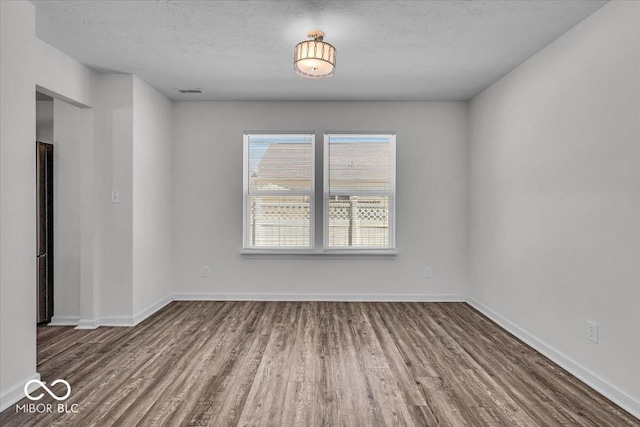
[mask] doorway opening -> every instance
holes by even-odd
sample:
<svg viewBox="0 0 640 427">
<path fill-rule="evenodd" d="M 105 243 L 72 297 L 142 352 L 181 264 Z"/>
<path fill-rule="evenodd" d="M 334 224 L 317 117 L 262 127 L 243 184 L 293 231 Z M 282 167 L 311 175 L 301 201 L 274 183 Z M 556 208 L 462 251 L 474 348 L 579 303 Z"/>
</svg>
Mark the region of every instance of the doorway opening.
<svg viewBox="0 0 640 427">
<path fill-rule="evenodd" d="M 37 315 L 36 321 L 38 325 L 44 325 L 50 323 L 54 313 L 54 224 L 53 220 L 54 208 L 54 188 L 53 181 L 54 177 L 53 170 L 54 163 L 53 152 L 53 98 L 36 91 L 36 172 L 37 246 L 36 258 L 37 270 L 36 299 Z"/>
<path fill-rule="evenodd" d="M 37 324 L 49 324 L 53 315 L 53 270 L 54 266 L 53 251 L 53 144 L 36 141 L 36 147 L 37 203 L 37 252 L 36 256 L 37 266 Z"/>
</svg>

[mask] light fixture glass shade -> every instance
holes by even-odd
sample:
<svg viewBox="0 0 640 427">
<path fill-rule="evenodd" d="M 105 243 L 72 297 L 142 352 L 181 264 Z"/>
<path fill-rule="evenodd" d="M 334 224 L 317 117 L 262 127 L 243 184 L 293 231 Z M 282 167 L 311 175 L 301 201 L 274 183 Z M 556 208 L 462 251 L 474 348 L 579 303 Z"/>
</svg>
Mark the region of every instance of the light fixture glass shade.
<svg viewBox="0 0 640 427">
<path fill-rule="evenodd" d="M 313 79 L 329 77 L 335 73 L 336 55 L 336 48 L 330 44 L 323 41 L 324 34 L 321 32 L 311 32 L 308 37 L 313 37 L 313 40 L 304 41 L 297 44 L 294 50 L 294 69 L 296 73 L 304 77 Z"/>
</svg>

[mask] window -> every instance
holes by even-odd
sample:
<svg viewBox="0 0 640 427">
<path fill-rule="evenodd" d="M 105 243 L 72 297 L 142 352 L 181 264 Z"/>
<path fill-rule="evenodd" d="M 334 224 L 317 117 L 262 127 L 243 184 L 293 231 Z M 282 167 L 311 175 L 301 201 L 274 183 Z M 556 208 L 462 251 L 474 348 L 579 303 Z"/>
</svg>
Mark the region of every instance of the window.
<svg viewBox="0 0 640 427">
<path fill-rule="evenodd" d="M 394 229 L 395 185 L 395 135 L 354 135 L 326 134 L 324 144 L 324 246 L 328 249 L 391 249 L 395 248 Z"/>
<path fill-rule="evenodd" d="M 328 253 L 342 252 L 361 253 L 391 252 L 395 247 L 395 134 L 325 134 L 323 164 L 316 165 L 323 170 L 323 195 L 316 200 L 323 205 L 316 209 L 323 216 L 322 231 L 317 239 L 322 241 L 316 250 L 314 218 L 316 210 L 315 181 L 315 133 L 282 134 L 244 134 L 244 228 L 243 247 L 250 252 L 322 252 L 322 247 Z"/>
<path fill-rule="evenodd" d="M 313 249 L 314 189 L 314 134 L 286 134 L 282 135 L 264 134 L 244 134 L 244 248 L 281 249 Z"/>
</svg>

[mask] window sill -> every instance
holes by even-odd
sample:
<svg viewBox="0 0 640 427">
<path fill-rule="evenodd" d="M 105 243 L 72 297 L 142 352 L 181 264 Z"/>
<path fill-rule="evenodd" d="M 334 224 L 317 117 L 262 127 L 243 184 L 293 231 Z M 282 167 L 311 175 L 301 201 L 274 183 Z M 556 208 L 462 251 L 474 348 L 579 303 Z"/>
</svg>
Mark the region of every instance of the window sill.
<svg viewBox="0 0 640 427">
<path fill-rule="evenodd" d="M 252 258 L 289 258 L 300 259 L 309 258 L 332 259 L 394 259 L 400 253 L 395 249 L 382 249 L 342 250 L 337 249 L 313 250 L 284 249 L 282 250 L 258 249 L 243 249 L 240 253 L 243 257 Z"/>
</svg>

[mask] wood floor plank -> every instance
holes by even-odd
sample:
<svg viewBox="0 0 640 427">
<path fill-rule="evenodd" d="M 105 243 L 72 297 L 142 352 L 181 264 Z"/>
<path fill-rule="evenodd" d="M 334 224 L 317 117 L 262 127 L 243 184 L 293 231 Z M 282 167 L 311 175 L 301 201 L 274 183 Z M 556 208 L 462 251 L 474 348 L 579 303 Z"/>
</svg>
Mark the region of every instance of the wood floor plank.
<svg viewBox="0 0 640 427">
<path fill-rule="evenodd" d="M 289 381 L 287 387 L 281 425 L 286 426 L 317 426 L 322 425 L 321 412 L 318 407 L 319 390 L 316 383 L 307 381 Z"/>
<path fill-rule="evenodd" d="M 366 374 L 366 370 L 355 346 L 346 346 L 336 345 L 330 348 L 329 363 L 329 389 L 336 393 L 336 415 L 338 422 L 347 425 L 375 425 L 375 406 L 372 401 L 373 397 Z"/>
<path fill-rule="evenodd" d="M 210 398 L 210 393 L 205 393 L 200 400 L 203 402 L 213 402 L 206 407 L 214 408 L 215 415 L 207 420 L 206 424 L 194 424 L 198 425 L 221 426 L 234 426 L 238 424 L 243 409 L 245 405 L 259 366 L 270 337 L 266 335 L 256 335 L 251 351 L 240 365 L 237 374 L 226 393 L 222 394 L 219 401 Z M 211 392 L 217 391 L 213 387 Z"/>
<path fill-rule="evenodd" d="M 238 425 L 247 426 L 279 426 L 283 411 L 293 347 L 295 341 L 294 328 L 295 310 L 300 307 L 298 303 L 278 303 L 273 330 L 260 364 L 239 421 Z"/>
<path fill-rule="evenodd" d="M 383 320 L 377 306 L 369 304 L 363 307 L 367 310 L 367 315 L 370 320 L 372 327 L 392 373 L 397 386 L 402 393 L 408 405 L 424 406 L 426 403 L 425 399 L 421 392 L 419 387 L 409 368 L 411 361 L 404 358 L 397 346 L 393 337 L 395 329 L 389 329 Z"/>
<path fill-rule="evenodd" d="M 431 310 L 439 311 L 443 314 L 434 314 L 442 317 L 447 323 L 445 327 L 461 346 L 474 354 L 474 360 L 479 364 L 475 372 L 488 378 L 482 382 L 488 386 L 496 385 L 502 388 L 502 392 L 495 390 L 518 407 L 523 408 L 520 412 L 526 412 L 532 407 L 531 402 L 536 402 L 535 408 L 544 408 L 544 411 L 537 411 L 539 417 L 544 417 L 545 422 L 552 424 L 563 423 L 574 425 L 594 426 L 598 425 L 596 420 L 607 418 L 602 413 L 595 416 L 590 412 L 599 410 L 604 405 L 594 405 L 592 399 L 603 397 L 596 393 L 583 395 L 582 399 L 587 399 L 591 401 L 582 403 L 577 399 L 568 399 L 566 395 L 590 390 L 582 382 L 575 383 L 575 378 L 518 340 L 509 340 L 510 334 L 499 328 L 488 329 L 492 332 L 482 334 L 484 345 L 469 347 L 473 337 L 485 330 L 485 326 L 494 325 L 474 310 L 468 311 L 463 307 L 453 307 L 445 305 L 431 306 Z M 508 368 L 514 364 L 520 366 L 518 370 Z M 571 411 L 566 409 L 571 402 L 574 406 Z M 469 326 L 461 329 L 461 323 Z"/>
<path fill-rule="evenodd" d="M 560 426 L 615 426 L 640 427 L 639 421 L 464 303 L 250 302 L 181 301 L 171 303 L 134 328 L 102 328 L 82 332 L 69 327 L 38 327 L 38 371 L 47 383 L 62 377 L 73 386 L 66 405 L 78 404 L 77 413 L 27 413 L 12 407 L 0 414 L 1 426 L 227 426 L 250 425 L 297 426 Z M 52 396 L 45 395 L 38 403 L 56 405 Z M 20 404 L 32 403 L 25 398 Z"/>
<path fill-rule="evenodd" d="M 365 303 L 352 303 L 348 305 L 350 322 L 354 339 L 354 344 L 360 354 L 366 368 L 375 368 L 386 369 L 390 367 L 383 351 L 380 343 L 376 336 L 368 316 L 364 308 Z"/>
<path fill-rule="evenodd" d="M 75 422 L 91 425 L 103 425 L 107 419 L 115 419 L 117 424 L 124 425 L 133 424 L 135 420 L 144 419 L 152 415 L 157 419 L 164 419 L 170 412 L 181 395 L 166 392 L 170 384 L 184 383 L 189 375 L 194 375 L 202 368 L 196 364 L 190 365 L 204 355 L 199 351 L 204 344 L 195 332 L 201 328 L 198 318 L 187 318 L 174 327 L 172 334 L 181 339 L 173 342 L 172 346 L 163 348 L 161 355 L 165 363 L 147 364 L 154 354 L 150 349 L 152 343 L 140 338 L 140 345 L 130 350 L 126 359 L 115 365 L 109 364 L 112 369 L 102 383 L 96 386 L 96 393 L 91 393 L 84 399 L 93 405 L 94 397 L 104 409 L 101 413 L 93 414 L 87 417 L 79 417 Z M 132 376 L 139 373 L 141 366 L 148 365 L 147 379 L 131 389 Z M 159 338 L 158 332 L 151 334 Z M 185 369 L 191 365 L 195 369 Z"/>
<path fill-rule="evenodd" d="M 320 362 L 317 370 L 318 404 L 322 426 L 333 426 L 339 418 L 338 413 L 338 394 L 335 388 L 332 387 L 332 371 L 330 353 L 332 321 L 332 309 L 335 303 L 325 302 L 317 303 L 318 309 L 318 323 L 316 349 Z"/>
<path fill-rule="evenodd" d="M 330 302 L 326 304 L 328 319 L 328 338 L 334 345 L 351 346 L 355 346 L 355 332 L 352 327 L 353 319 L 352 311 L 349 307 L 349 303 L 343 302 Z"/>
<path fill-rule="evenodd" d="M 426 425 L 449 426 L 449 427 L 466 426 L 470 425 L 468 420 L 464 418 L 450 391 L 446 390 L 440 377 L 418 377 L 417 380 L 424 390 L 427 397 L 425 406 L 416 406 L 416 412 L 424 418 Z"/>
<path fill-rule="evenodd" d="M 301 304 L 299 315 L 301 316 L 296 320 L 295 330 L 296 332 L 295 342 L 289 374 L 289 381 L 293 381 L 297 382 L 304 381 L 316 383 L 318 381 L 322 364 L 322 354 L 318 340 L 319 327 L 318 304 L 306 302 Z"/>
<path fill-rule="evenodd" d="M 232 309 L 222 319 L 218 318 L 211 323 L 207 322 L 198 326 L 203 330 L 215 332 L 219 339 L 214 339 L 212 335 L 206 336 L 202 339 L 190 340 L 182 347 L 178 364 L 173 366 L 170 372 L 156 379 L 139 399 L 144 399 L 143 402 L 134 402 L 131 406 L 135 408 L 140 407 L 144 408 L 151 405 L 153 411 L 147 411 L 141 419 L 142 424 L 160 425 L 158 424 L 176 425 L 181 423 L 183 419 L 189 417 L 192 409 L 197 402 L 189 396 L 198 395 L 210 379 L 216 377 L 216 367 L 211 361 L 211 354 L 221 355 L 218 359 L 221 363 L 232 357 L 227 350 L 233 345 L 233 337 L 237 336 L 238 324 L 249 314 L 246 303 L 235 303 Z M 141 417 L 132 410 L 127 410 L 118 419 L 118 423 L 122 425 L 128 425 L 133 423 Z"/>
<path fill-rule="evenodd" d="M 436 338 L 433 332 L 420 323 L 415 317 L 410 309 L 402 304 L 392 303 L 382 303 L 376 306 L 381 314 L 381 318 L 388 330 L 392 331 L 391 336 L 407 367 L 414 377 L 419 377 L 438 376 L 435 367 L 436 360 L 432 350 L 433 346 L 433 342 Z"/>
<path fill-rule="evenodd" d="M 181 423 L 188 421 L 188 425 L 233 425 L 237 422 L 267 345 L 269 337 L 265 335 L 259 335 L 254 328 L 255 318 L 262 315 L 262 310 L 254 310 L 255 303 L 245 303 L 246 313 L 242 312 L 240 317 L 233 324 L 233 334 L 229 336 L 224 345 L 217 348 L 211 352 L 204 363 L 211 374 L 215 376 L 207 382 L 207 376 L 202 376 L 199 381 L 203 383 L 200 388 L 193 390 L 193 396 L 207 396 L 208 398 L 191 399 L 182 409 Z M 219 384 L 223 384 L 224 393 L 217 393 Z M 223 418 L 215 420 L 217 414 L 225 414 Z M 178 423 L 174 418 L 173 423 Z"/>
<path fill-rule="evenodd" d="M 398 386 L 391 370 L 387 368 L 368 368 L 366 373 L 372 394 L 372 398 L 378 412 L 381 416 L 383 425 L 394 426 L 414 426 L 413 419 L 409 412 L 407 402 L 404 397 Z"/>
<path fill-rule="evenodd" d="M 514 425 L 522 426 L 534 424 L 534 421 L 525 411 L 521 411 L 518 404 L 493 378 L 479 363 L 477 352 L 471 353 L 467 351 L 462 343 L 456 340 L 452 347 L 458 352 L 468 357 L 468 362 L 471 367 L 467 374 L 469 387 L 477 390 L 474 394 L 482 396 L 481 405 L 495 411 L 497 415 L 492 417 L 498 419 L 505 417 L 504 422 L 508 422 Z M 450 325 L 448 330 L 455 329 L 460 333 L 464 331 L 456 325 Z M 454 338 L 455 334 L 449 334 Z"/>
<path fill-rule="evenodd" d="M 478 389 L 470 395 L 467 390 L 478 383 L 475 378 L 475 371 L 478 367 L 476 362 L 478 355 L 475 350 L 467 351 L 455 338 L 455 334 L 451 334 L 450 326 L 444 323 L 449 321 L 438 313 L 435 305 L 423 303 L 422 307 L 431 314 L 422 317 L 426 326 L 432 329 L 438 338 L 435 342 L 436 354 L 449 355 L 450 361 L 441 365 L 441 369 L 448 370 L 456 365 L 465 375 L 458 375 L 453 371 L 449 371 L 442 377 L 457 399 L 470 402 L 462 410 L 475 406 L 476 409 L 466 413 L 465 418 L 470 419 L 476 418 L 475 422 L 484 423 L 483 418 L 489 416 L 484 408 L 494 409 L 495 405 L 482 389 Z M 539 394 L 535 394 L 536 390 L 529 390 L 534 392 L 530 397 L 536 399 L 538 406 L 548 409 L 539 413 L 539 418 L 550 425 L 572 425 L 572 420 L 556 408 L 546 408 L 544 399 L 540 399 Z M 496 412 L 502 418 L 502 426 L 515 423 L 509 415 L 500 411 Z M 521 378 L 511 377 L 512 384 L 518 384 Z M 499 373 L 508 377 L 513 375 L 507 371 Z M 495 359 L 496 363 L 500 363 L 500 359 Z"/>
</svg>

